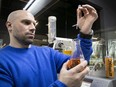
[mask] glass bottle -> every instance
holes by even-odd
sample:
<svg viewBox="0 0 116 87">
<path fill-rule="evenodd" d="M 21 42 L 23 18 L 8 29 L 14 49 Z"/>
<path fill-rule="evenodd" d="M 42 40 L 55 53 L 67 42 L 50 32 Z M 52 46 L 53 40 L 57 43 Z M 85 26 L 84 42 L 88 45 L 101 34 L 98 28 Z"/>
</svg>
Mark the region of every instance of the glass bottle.
<svg viewBox="0 0 116 87">
<path fill-rule="evenodd" d="M 74 67 L 79 64 L 79 63 L 85 59 L 80 45 L 80 40 L 78 39 L 76 39 L 76 48 L 74 52 L 73 52 L 71 57 L 67 65 L 68 69 L 70 69 Z"/>
<path fill-rule="evenodd" d="M 105 59 L 105 65 L 106 77 L 109 78 L 114 78 L 114 66 L 113 57 L 111 56 L 106 56 Z"/>
<path fill-rule="evenodd" d="M 70 55 L 72 55 L 72 48 L 69 46 L 65 46 L 63 50 L 63 54 Z"/>
</svg>

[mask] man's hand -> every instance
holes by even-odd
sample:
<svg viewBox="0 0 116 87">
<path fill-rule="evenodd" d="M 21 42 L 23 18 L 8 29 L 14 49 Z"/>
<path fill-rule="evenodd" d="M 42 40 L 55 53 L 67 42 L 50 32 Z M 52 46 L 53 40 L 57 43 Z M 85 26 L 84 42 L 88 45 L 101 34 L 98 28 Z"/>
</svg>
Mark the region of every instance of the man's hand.
<svg viewBox="0 0 116 87">
<path fill-rule="evenodd" d="M 77 24 L 80 29 L 82 29 L 79 31 L 85 34 L 89 34 L 91 30 L 93 24 L 96 20 L 98 17 L 98 15 L 94 7 L 93 7 L 89 5 L 81 5 L 83 6 L 79 5 L 77 11 Z"/>
<path fill-rule="evenodd" d="M 69 70 L 67 70 L 67 66 L 68 62 L 64 63 L 64 64 L 61 70 L 59 77 L 59 81 L 63 82 L 66 86 L 67 84 L 67 87 L 80 87 L 85 76 L 89 71 L 89 68 L 87 66 L 87 61 L 83 61 L 83 62 L 73 68 L 72 68 Z"/>
</svg>

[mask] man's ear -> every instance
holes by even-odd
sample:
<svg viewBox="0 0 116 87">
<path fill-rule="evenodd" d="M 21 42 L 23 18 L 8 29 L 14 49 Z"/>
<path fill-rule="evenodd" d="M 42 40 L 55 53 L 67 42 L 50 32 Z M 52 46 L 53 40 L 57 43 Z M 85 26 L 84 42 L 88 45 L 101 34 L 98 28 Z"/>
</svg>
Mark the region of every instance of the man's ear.
<svg viewBox="0 0 116 87">
<path fill-rule="evenodd" d="M 11 22 L 7 21 L 6 24 L 6 26 L 9 32 L 13 31 L 12 30 L 12 26 Z"/>
</svg>

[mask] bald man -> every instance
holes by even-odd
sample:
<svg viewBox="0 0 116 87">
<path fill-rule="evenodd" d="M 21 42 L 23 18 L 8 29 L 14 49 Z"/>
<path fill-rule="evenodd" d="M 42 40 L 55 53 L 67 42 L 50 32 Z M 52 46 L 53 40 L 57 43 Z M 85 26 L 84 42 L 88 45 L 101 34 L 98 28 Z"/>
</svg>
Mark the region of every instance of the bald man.
<svg viewBox="0 0 116 87">
<path fill-rule="evenodd" d="M 17 10 L 19 11 L 15 11 L 11 13 L 8 17 L 6 24 L 6 26 L 7 26 L 10 37 L 10 44 L 8 44 L 14 47 L 22 48 L 24 47 L 28 47 L 28 45 L 32 43 L 34 38 L 35 32 L 35 28 L 36 22 L 33 16 L 33 15 L 26 11 L 22 10 Z"/>
<path fill-rule="evenodd" d="M 48 47 L 42 47 L 31 45 L 33 41 L 35 34 L 36 27 L 36 22 L 32 14 L 27 11 L 22 10 L 18 10 L 11 13 L 8 17 L 6 24 L 9 33 L 10 39 L 10 44 L 6 46 L 0 50 L 0 87 L 80 87 L 83 80 L 85 76 L 89 72 L 89 68 L 87 66 L 87 61 L 89 61 L 91 53 L 92 53 L 92 47 L 91 49 L 92 44 L 91 37 L 92 37 L 91 32 L 91 28 L 94 22 L 97 18 L 98 16 L 95 9 L 92 6 L 88 5 L 83 5 L 78 7 L 77 12 L 77 19 L 78 19 L 77 23 L 80 29 L 81 29 L 79 34 L 77 36 L 80 40 L 83 53 L 84 53 L 85 61 L 81 62 L 80 64 L 69 70 L 67 70 L 67 64 L 70 57 Z M 57 73 L 59 73 L 59 78 L 57 78 Z M 82 16 L 82 11 L 84 14 L 84 16 Z"/>
</svg>

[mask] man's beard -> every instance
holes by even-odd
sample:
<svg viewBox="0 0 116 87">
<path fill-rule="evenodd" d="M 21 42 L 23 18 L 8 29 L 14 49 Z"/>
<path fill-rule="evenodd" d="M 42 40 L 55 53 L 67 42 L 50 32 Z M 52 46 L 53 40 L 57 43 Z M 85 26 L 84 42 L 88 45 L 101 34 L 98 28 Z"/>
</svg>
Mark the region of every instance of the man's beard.
<svg viewBox="0 0 116 87">
<path fill-rule="evenodd" d="M 23 41 L 24 45 L 29 45 L 33 43 L 33 40 L 25 40 Z"/>
<path fill-rule="evenodd" d="M 31 44 L 32 44 L 34 39 L 30 39 L 25 37 L 21 38 L 16 36 L 15 37 L 18 41 L 19 43 L 23 45 L 27 45 L 27 46 Z"/>
</svg>

